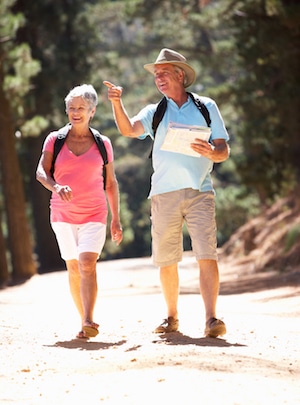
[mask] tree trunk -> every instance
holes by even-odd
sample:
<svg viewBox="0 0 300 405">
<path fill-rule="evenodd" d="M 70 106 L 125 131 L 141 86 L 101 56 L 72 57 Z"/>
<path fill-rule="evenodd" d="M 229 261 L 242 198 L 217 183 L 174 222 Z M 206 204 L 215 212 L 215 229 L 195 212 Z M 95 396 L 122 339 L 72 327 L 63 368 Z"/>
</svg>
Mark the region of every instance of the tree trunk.
<svg viewBox="0 0 300 405">
<path fill-rule="evenodd" d="M 49 202 L 51 193 L 47 190 L 36 180 L 35 175 L 37 165 L 41 152 L 43 140 L 43 137 L 29 137 L 24 140 L 26 145 L 26 162 L 29 174 L 29 185 L 30 195 L 28 196 L 31 200 L 32 208 L 32 214 L 35 230 L 35 252 L 37 256 L 39 273 L 45 273 L 47 272 L 65 269 L 65 262 L 61 259 L 60 254 L 54 233 L 50 225 L 49 214 Z"/>
<path fill-rule="evenodd" d="M 2 230 L 2 219 L 1 210 L 0 212 L 0 289 L 8 283 L 9 279 L 9 273 L 7 261 L 6 250 L 6 246 L 5 241 Z"/>
<path fill-rule="evenodd" d="M 3 83 L 0 79 L 0 103 L 1 107 L 0 118 L 0 159 L 2 171 L 2 181 L 8 231 L 8 247 L 10 252 L 12 268 L 12 277 L 13 281 L 18 281 L 26 279 L 30 277 L 36 273 L 36 265 L 33 259 L 33 255 L 32 246 L 33 242 L 26 216 L 26 207 L 22 179 L 16 149 L 14 131 L 10 110 L 10 106 L 3 90 Z"/>
</svg>

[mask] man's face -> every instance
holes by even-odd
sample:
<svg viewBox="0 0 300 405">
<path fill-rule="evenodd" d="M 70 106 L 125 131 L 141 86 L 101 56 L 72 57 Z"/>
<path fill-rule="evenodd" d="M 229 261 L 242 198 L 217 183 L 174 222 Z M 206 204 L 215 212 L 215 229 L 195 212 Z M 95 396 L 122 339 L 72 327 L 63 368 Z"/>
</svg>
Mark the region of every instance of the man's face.
<svg viewBox="0 0 300 405">
<path fill-rule="evenodd" d="M 182 89 L 183 84 L 183 76 L 182 72 L 177 72 L 172 64 L 162 64 L 156 66 L 154 71 L 155 83 L 159 91 L 163 94 L 170 96 L 176 92 L 180 89 Z"/>
</svg>

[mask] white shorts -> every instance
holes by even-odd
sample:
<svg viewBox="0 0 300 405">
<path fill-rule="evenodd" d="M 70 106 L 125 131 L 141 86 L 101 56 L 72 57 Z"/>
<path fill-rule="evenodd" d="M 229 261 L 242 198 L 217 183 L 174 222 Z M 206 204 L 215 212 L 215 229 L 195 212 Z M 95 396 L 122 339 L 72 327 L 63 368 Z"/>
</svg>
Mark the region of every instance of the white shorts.
<svg viewBox="0 0 300 405">
<path fill-rule="evenodd" d="M 99 222 L 92 222 L 76 225 L 63 222 L 52 222 L 51 225 L 56 237 L 62 259 L 66 261 L 74 259 L 78 260 L 81 253 L 88 252 L 97 253 L 100 257 L 106 238 L 106 225 Z"/>
</svg>

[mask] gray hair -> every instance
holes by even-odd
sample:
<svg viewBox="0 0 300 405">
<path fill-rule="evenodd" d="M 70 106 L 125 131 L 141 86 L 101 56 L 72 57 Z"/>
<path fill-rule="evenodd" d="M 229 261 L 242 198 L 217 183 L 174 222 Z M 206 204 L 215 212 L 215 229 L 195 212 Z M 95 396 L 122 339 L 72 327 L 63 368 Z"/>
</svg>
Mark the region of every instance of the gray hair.
<svg viewBox="0 0 300 405">
<path fill-rule="evenodd" d="M 187 86 L 185 86 L 187 83 L 187 77 L 185 71 L 181 68 L 177 66 L 173 65 L 174 67 L 174 71 L 178 73 L 182 73 L 183 75 L 183 84 L 185 88 Z"/>
<path fill-rule="evenodd" d="M 89 103 L 91 109 L 92 109 L 97 106 L 98 102 L 98 96 L 93 86 L 88 84 L 84 84 L 75 87 L 69 92 L 65 99 L 65 104 L 67 108 L 69 102 L 74 98 L 77 97 L 81 97 Z"/>
</svg>

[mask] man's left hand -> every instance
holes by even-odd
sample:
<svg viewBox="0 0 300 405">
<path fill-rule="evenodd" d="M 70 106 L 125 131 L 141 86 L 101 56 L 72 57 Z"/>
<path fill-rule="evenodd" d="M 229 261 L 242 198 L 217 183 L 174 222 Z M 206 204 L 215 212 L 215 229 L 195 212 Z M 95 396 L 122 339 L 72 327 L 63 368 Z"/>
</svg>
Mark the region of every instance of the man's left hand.
<svg viewBox="0 0 300 405">
<path fill-rule="evenodd" d="M 209 143 L 203 140 L 196 138 L 192 144 L 191 142 L 191 148 L 200 155 L 205 157 L 215 162 L 223 162 L 229 157 L 230 151 L 229 147 L 227 143 L 224 139 L 216 139 Z"/>
<path fill-rule="evenodd" d="M 191 142 L 191 147 L 194 151 L 207 158 L 213 160 L 213 155 L 215 148 L 215 146 L 211 144 L 206 141 L 196 138 L 194 142 L 192 144 Z"/>
</svg>

